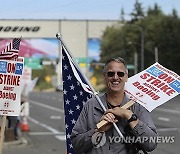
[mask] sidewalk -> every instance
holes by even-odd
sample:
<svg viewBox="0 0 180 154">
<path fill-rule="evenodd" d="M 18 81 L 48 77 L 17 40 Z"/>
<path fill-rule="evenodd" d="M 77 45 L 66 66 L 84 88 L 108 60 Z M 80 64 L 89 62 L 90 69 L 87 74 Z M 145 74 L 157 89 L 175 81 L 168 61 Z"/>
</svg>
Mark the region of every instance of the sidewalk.
<svg viewBox="0 0 180 154">
<path fill-rule="evenodd" d="M 27 132 L 21 132 L 20 136 L 19 134 L 19 139 L 17 140 L 4 141 L 3 143 L 3 147 L 4 149 L 9 148 L 21 147 L 26 146 L 29 144 L 30 144 L 30 140 L 28 136 Z"/>
<path fill-rule="evenodd" d="M 28 145 L 28 141 L 25 137 L 21 137 L 20 139 L 12 141 L 4 142 L 3 144 L 3 148 L 7 148 L 20 147 Z"/>
</svg>

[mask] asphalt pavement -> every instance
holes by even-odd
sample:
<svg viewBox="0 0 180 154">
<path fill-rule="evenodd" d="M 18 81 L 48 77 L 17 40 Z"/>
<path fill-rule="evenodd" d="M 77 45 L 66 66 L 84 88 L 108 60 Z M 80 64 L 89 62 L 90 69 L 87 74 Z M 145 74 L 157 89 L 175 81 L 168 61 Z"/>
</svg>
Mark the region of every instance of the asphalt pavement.
<svg viewBox="0 0 180 154">
<path fill-rule="evenodd" d="M 20 140 L 9 143 L 4 143 L 3 148 L 3 154 L 39 154 L 37 153 L 44 154 L 66 154 L 65 134 L 64 117 L 63 105 L 63 101 L 62 94 L 58 92 L 51 92 L 47 93 L 41 92 L 33 92 L 31 95 L 29 100 L 30 104 L 30 114 L 28 118 L 28 123 L 30 128 L 30 132 L 22 132 Z M 160 137 L 158 146 L 151 154 L 180 154 L 180 149 L 179 145 L 180 141 L 180 124 L 179 120 L 180 116 L 180 96 L 176 96 L 175 98 L 169 101 L 152 111 L 151 114 L 153 120 L 157 128 Z M 166 139 L 164 142 L 164 137 Z"/>
</svg>

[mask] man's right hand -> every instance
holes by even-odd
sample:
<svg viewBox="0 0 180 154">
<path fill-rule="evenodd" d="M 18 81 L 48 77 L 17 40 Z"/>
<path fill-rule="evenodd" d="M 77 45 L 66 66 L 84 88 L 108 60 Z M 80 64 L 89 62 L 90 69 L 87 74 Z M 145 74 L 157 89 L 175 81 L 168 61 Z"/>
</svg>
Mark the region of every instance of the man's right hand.
<svg viewBox="0 0 180 154">
<path fill-rule="evenodd" d="M 109 130 L 112 126 L 113 124 L 111 123 L 116 123 L 118 121 L 115 116 L 111 113 L 107 113 L 105 114 L 101 117 L 100 121 L 104 120 L 108 122 L 108 123 L 99 129 L 98 131 L 105 131 Z"/>
</svg>

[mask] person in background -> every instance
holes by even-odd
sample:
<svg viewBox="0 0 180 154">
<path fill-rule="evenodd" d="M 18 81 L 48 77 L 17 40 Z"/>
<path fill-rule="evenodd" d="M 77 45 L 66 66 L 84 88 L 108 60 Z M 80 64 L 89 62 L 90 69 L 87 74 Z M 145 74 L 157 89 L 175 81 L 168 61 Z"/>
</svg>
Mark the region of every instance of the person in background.
<svg viewBox="0 0 180 154">
<path fill-rule="evenodd" d="M 7 128 L 8 127 L 9 128 L 13 128 L 14 132 L 14 140 L 18 140 L 19 138 L 18 129 L 19 121 L 19 117 L 17 116 L 7 116 L 8 124 Z"/>
</svg>

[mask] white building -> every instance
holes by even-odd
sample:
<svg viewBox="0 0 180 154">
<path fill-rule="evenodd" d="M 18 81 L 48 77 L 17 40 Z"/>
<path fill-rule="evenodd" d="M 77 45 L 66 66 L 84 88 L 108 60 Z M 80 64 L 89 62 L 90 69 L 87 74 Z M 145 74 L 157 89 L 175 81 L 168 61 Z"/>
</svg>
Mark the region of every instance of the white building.
<svg viewBox="0 0 180 154">
<path fill-rule="evenodd" d="M 83 71 L 87 72 L 86 64 L 87 60 L 90 56 L 94 56 L 98 60 L 100 52 L 99 46 L 100 48 L 100 43 L 103 33 L 108 26 L 119 24 L 119 21 L 115 20 L 6 20 L 0 19 L 0 39 L 11 39 L 17 37 L 22 37 L 22 39 L 26 40 L 29 45 L 34 47 L 30 51 L 29 47 L 25 52 L 27 52 L 22 56 L 27 57 L 35 56 L 31 53 L 35 49 L 40 50 L 51 55 L 55 55 L 58 59 L 60 56 L 59 42 L 56 38 L 56 33 L 60 32 L 64 41 L 68 48 L 71 52 L 74 58 L 78 59 Z M 41 43 L 47 39 L 52 40 L 48 42 L 56 42 L 55 48 L 54 45 L 46 44 Z M 57 72 L 60 77 L 62 72 Z M 0 51 L 2 46 L 0 43 Z M 58 84 L 61 82 L 59 79 Z"/>
<path fill-rule="evenodd" d="M 108 26 L 111 26 L 118 23 L 118 21 L 112 20 L 2 20 L 1 18 L 0 23 L 0 39 L 19 37 L 22 36 L 22 39 L 33 39 L 46 38 L 55 39 L 56 37 L 56 33 L 60 32 L 66 44 L 71 51 L 74 56 L 78 58 L 79 57 L 87 57 L 88 55 L 88 39 L 100 39 L 103 34 L 103 33 Z"/>
</svg>

